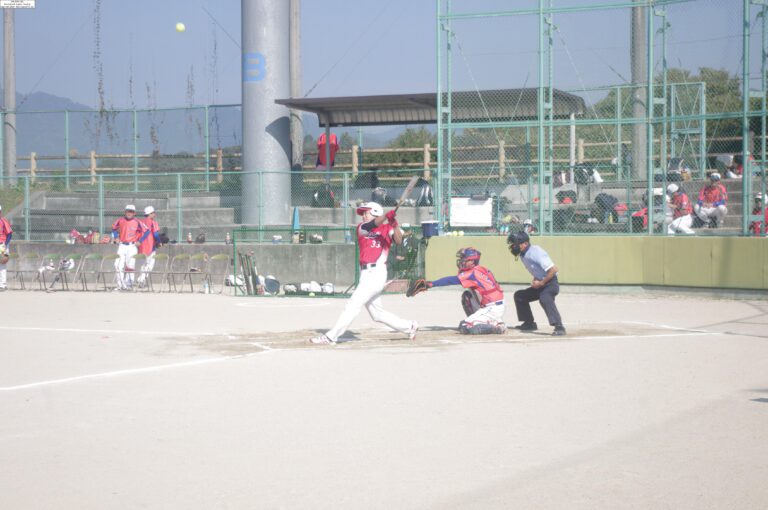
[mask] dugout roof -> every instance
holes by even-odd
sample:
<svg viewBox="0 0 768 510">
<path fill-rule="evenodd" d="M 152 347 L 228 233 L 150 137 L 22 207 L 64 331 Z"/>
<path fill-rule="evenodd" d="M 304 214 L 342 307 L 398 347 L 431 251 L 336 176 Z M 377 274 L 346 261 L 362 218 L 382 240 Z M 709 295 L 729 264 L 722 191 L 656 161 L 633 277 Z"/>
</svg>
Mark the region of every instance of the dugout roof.
<svg viewBox="0 0 768 510">
<path fill-rule="evenodd" d="M 437 93 L 432 93 L 322 98 L 302 98 L 280 99 L 274 102 L 291 108 L 317 114 L 321 128 L 327 124 L 331 127 L 415 124 L 437 124 Z M 452 122 L 508 121 L 532 119 L 537 117 L 537 88 L 532 88 L 518 89 L 503 89 L 479 91 L 461 91 L 452 93 Z M 583 98 L 569 93 L 553 89 L 554 118 L 568 118 L 571 114 L 582 115 L 587 110 Z"/>
</svg>

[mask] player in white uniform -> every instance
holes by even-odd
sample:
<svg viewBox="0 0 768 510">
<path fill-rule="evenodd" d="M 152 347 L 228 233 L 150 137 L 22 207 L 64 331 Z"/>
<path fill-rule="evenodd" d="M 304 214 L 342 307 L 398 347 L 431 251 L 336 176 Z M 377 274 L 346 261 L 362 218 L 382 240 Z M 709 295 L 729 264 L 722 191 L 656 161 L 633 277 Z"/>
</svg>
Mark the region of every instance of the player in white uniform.
<svg viewBox="0 0 768 510">
<path fill-rule="evenodd" d="M 383 308 L 380 297 L 387 280 L 387 268 L 386 263 L 391 243 L 402 244 L 402 233 L 397 223 L 394 209 L 384 215 L 382 207 L 376 202 L 363 203 L 356 211 L 364 220 L 357 226 L 357 232 L 360 256 L 359 261 L 361 271 L 359 282 L 344 310 L 331 330 L 325 334 L 309 339 L 312 344 L 334 344 L 346 330 L 365 305 L 373 320 L 384 324 L 408 335 L 409 339 L 414 340 L 418 327 L 418 323 L 400 318 Z"/>
</svg>

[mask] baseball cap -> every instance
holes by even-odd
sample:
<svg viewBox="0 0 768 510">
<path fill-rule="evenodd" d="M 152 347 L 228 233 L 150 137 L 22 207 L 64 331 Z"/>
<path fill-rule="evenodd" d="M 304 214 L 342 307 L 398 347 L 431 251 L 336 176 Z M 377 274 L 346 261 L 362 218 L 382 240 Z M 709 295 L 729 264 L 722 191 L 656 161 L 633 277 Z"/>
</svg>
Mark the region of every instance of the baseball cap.
<svg viewBox="0 0 768 510">
<path fill-rule="evenodd" d="M 356 211 L 358 215 L 363 215 L 365 211 L 370 211 L 373 217 L 377 217 L 383 215 L 383 210 L 380 204 L 373 202 L 365 202 L 358 207 Z"/>
<path fill-rule="evenodd" d="M 131 211 L 135 212 L 136 210 L 136 209 L 135 205 L 129 204 L 125 206 L 125 210 L 127 211 Z"/>
<path fill-rule="evenodd" d="M 533 224 L 531 219 L 526 219 L 523 221 L 523 225 L 531 225 Z"/>
<path fill-rule="evenodd" d="M 146 206 L 144 210 L 144 215 L 149 215 L 155 212 L 155 210 L 153 206 Z"/>
<path fill-rule="evenodd" d="M 679 187 L 675 184 L 674 183 L 668 185 L 667 190 L 670 193 L 674 193 L 678 191 L 679 189 Z"/>
<path fill-rule="evenodd" d="M 714 172 L 710 174 L 710 179 L 713 180 L 719 180 L 721 179 L 721 175 L 719 173 L 715 172 Z"/>
</svg>

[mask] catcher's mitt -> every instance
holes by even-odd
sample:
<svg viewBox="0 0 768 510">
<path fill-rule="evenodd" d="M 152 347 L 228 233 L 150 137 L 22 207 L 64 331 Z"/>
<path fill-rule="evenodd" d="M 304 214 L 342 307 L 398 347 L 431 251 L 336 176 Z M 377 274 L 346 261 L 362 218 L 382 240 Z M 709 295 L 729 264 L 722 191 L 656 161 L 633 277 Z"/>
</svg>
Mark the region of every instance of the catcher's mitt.
<svg viewBox="0 0 768 510">
<path fill-rule="evenodd" d="M 2 253 L 4 254 L 0 255 L 0 265 L 3 265 L 8 263 L 9 259 L 9 254 L 7 253 Z"/>
<path fill-rule="evenodd" d="M 422 278 L 418 279 L 410 280 L 406 294 L 407 297 L 412 297 L 421 292 L 427 291 L 429 287 L 425 279 Z"/>
</svg>

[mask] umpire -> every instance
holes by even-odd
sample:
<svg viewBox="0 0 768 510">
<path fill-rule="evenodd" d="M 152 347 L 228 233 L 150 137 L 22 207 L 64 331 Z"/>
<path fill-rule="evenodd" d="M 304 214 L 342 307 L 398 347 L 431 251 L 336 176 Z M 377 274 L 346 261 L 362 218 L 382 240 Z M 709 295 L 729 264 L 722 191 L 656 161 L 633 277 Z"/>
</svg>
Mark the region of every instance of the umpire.
<svg viewBox="0 0 768 510">
<path fill-rule="evenodd" d="M 523 331 L 534 331 L 538 329 L 531 310 L 530 302 L 538 300 L 546 313 L 550 325 L 554 326 L 553 336 L 565 336 L 566 331 L 562 324 L 561 318 L 555 303 L 555 298 L 559 292 L 559 286 L 557 276 L 557 268 L 545 250 L 538 246 L 531 245 L 528 233 L 521 231 L 509 235 L 507 241 L 509 248 L 515 259 L 520 258 L 525 267 L 532 274 L 533 278 L 530 288 L 514 292 L 514 298 L 518 319 L 523 322 L 514 328 Z"/>
</svg>

